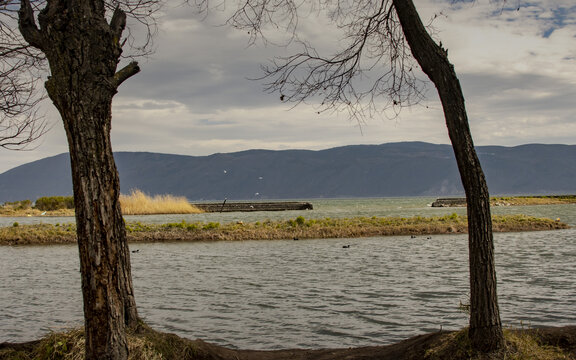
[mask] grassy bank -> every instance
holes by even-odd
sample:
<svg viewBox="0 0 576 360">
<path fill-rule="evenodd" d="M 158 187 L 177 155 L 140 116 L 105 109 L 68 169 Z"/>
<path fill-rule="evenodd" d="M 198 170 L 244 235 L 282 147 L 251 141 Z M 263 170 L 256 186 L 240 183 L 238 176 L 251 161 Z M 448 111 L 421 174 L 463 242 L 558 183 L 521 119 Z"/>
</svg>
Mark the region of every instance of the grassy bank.
<svg viewBox="0 0 576 360">
<path fill-rule="evenodd" d="M 9 217 L 31 217 L 29 216 L 38 217 L 42 216 L 63 217 L 71 217 L 75 215 L 74 209 L 62 209 L 50 211 L 44 211 L 33 208 L 25 209 L 13 209 L 2 207 L 0 207 L 0 216 Z"/>
<path fill-rule="evenodd" d="M 246 350 L 234 350 L 196 340 L 191 340 L 153 330 L 142 324 L 139 329 L 128 333 L 129 360 L 198 360 L 203 359 L 240 360 L 273 360 L 290 359 L 297 360 L 312 359 L 335 360 L 345 359 L 384 360 L 459 360 L 463 359 L 486 360 L 563 360 L 575 359 L 574 348 L 576 344 L 576 327 L 535 329 L 505 330 L 504 334 L 506 343 L 505 347 L 496 353 L 488 355 L 473 353 L 470 349 L 466 329 L 455 332 L 439 332 L 417 336 L 392 345 L 342 349 L 254 351 Z M 83 359 L 85 342 L 82 328 L 62 333 L 52 333 L 38 341 L 21 344 L 0 344 L 0 359 L 10 360 L 47 359 Z"/>
<path fill-rule="evenodd" d="M 247 223 L 185 222 L 162 224 L 126 223 L 129 242 L 182 241 L 252 240 L 299 239 L 322 238 L 344 238 L 401 235 L 459 234 L 467 232 L 467 221 L 466 217 L 453 214 L 440 217 L 413 217 L 409 218 L 389 217 L 361 217 L 337 219 L 306 219 L 302 216 L 285 221 L 269 221 Z M 0 228 L 0 245 L 48 244 L 61 243 L 74 243 L 76 239 L 75 224 L 53 224 L 21 225 L 15 222 L 12 226 Z M 569 228 L 567 224 L 558 221 L 521 215 L 493 216 L 493 231 L 504 232 L 550 230 Z"/>
<path fill-rule="evenodd" d="M 540 205 L 572 204 L 576 204 L 576 195 L 550 195 L 548 196 L 544 195 L 542 196 L 521 196 L 499 197 L 491 197 L 491 205 L 496 206 L 517 206 Z"/>
</svg>

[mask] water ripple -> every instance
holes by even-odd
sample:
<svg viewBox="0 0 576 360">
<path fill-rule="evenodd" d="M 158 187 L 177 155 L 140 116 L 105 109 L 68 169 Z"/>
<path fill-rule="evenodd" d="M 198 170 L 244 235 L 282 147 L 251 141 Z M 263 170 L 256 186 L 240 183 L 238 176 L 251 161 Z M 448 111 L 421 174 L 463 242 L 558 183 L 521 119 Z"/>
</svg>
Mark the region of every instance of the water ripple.
<svg viewBox="0 0 576 360">
<path fill-rule="evenodd" d="M 466 324 L 467 316 L 458 310 L 459 302 L 468 302 L 467 237 L 462 235 L 427 238 L 392 237 L 360 239 L 194 243 L 139 244 L 140 253 L 132 255 L 134 283 L 140 313 L 147 322 L 159 329 L 232 347 L 260 349 L 338 347 L 361 346 L 391 343 L 422 332 L 459 328 Z M 551 232 L 496 234 L 496 254 L 500 305 L 503 321 L 512 325 L 562 325 L 576 323 L 572 300 L 576 297 L 575 282 L 576 229 Z M 79 264 L 76 246 L 50 246 L 46 247 L 0 247 L 0 342 L 32 340 L 52 329 L 57 330 L 82 324 Z M 353 244 L 349 249 L 343 249 L 342 244 Z"/>
</svg>

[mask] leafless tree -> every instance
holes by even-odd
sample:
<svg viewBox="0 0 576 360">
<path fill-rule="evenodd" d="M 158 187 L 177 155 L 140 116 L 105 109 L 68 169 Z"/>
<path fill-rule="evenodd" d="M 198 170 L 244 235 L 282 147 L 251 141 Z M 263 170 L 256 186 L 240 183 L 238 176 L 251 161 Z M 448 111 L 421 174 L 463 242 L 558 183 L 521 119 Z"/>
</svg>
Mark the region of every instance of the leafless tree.
<svg viewBox="0 0 576 360">
<path fill-rule="evenodd" d="M 362 119 L 390 109 L 396 110 L 418 103 L 422 95 L 422 84 L 415 69 L 419 67 L 434 84 L 441 100 L 448 130 L 467 198 L 471 300 L 469 337 L 474 348 L 486 352 L 498 349 L 504 344 L 497 297 L 493 239 L 488 187 L 475 150 L 467 118 L 463 94 L 453 66 L 448 59 L 448 51 L 434 41 L 423 24 L 412 0 L 321 0 L 310 2 L 287 0 L 240 0 L 228 20 L 229 24 L 250 34 L 252 42 L 266 38 L 266 28 L 271 25 L 274 30 L 292 33 L 291 41 L 301 46 L 301 51 L 293 55 L 275 60 L 271 65 L 264 67 L 267 90 L 279 93 L 282 100 L 299 103 L 305 100 L 317 100 L 323 111 L 344 108 L 350 111 L 351 116 Z M 316 50 L 319 44 L 312 45 L 298 37 L 298 23 L 303 15 L 310 16 L 311 12 L 328 17 L 336 30 L 341 32 L 342 46 L 332 55 L 325 55 Z M 213 5 L 206 0 L 198 0 L 197 5 L 205 12 Z"/>
<path fill-rule="evenodd" d="M 134 297 L 126 232 L 119 201 L 119 179 L 110 142 L 112 100 L 122 83 L 140 71 L 137 61 L 124 59 L 147 53 L 155 28 L 154 14 L 161 4 L 159 0 L 17 0 L 0 0 L 2 23 L 2 48 L 0 52 L 0 67 L 8 76 L 2 88 L 15 91 L 12 99 L 9 92 L 4 92 L 7 103 L 4 114 L 10 118 L 12 110 L 16 114 L 33 109 L 35 104 L 36 78 L 26 73 L 27 66 L 45 66 L 43 75 L 48 74 L 45 84 L 46 93 L 60 113 L 67 136 L 71 161 L 84 308 L 86 347 L 86 359 L 126 359 L 128 355 L 126 329 L 137 327 L 139 320 Z M 11 117 L 24 125 L 11 134 L 33 134 L 32 139 L 44 131 L 45 127 L 37 127 L 32 111 L 31 118 Z M 137 33 L 145 35 L 139 39 L 124 31 L 129 21 L 132 27 L 144 27 Z M 132 54 L 122 55 L 126 43 L 134 50 Z M 118 64 L 127 62 L 118 70 Z M 17 124 L 9 121 L 5 125 Z"/>
<path fill-rule="evenodd" d="M 38 115 L 37 106 L 43 97 L 38 88 L 38 69 L 42 66 L 43 58 L 39 53 L 25 43 L 21 42 L 19 36 L 15 36 L 13 25 L 15 21 L 9 3 L 0 3 L 0 56 L 1 60 L 0 65 L 0 147 L 15 150 L 23 149 L 43 135 L 47 130 L 47 125 L 44 118 Z"/>
</svg>

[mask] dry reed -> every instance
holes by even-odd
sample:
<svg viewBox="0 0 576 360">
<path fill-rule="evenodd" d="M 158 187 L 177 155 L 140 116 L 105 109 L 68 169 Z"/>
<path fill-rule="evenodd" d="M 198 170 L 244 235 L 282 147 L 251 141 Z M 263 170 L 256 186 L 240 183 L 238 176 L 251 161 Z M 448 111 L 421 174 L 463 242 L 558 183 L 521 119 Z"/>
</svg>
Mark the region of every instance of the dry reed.
<svg viewBox="0 0 576 360">
<path fill-rule="evenodd" d="M 161 214 L 181 214 L 200 213 L 200 210 L 192 205 L 183 197 L 178 197 L 170 195 L 163 195 L 149 196 L 139 190 L 132 190 L 130 195 L 121 195 L 120 200 L 122 211 L 124 215 L 138 215 Z"/>
</svg>

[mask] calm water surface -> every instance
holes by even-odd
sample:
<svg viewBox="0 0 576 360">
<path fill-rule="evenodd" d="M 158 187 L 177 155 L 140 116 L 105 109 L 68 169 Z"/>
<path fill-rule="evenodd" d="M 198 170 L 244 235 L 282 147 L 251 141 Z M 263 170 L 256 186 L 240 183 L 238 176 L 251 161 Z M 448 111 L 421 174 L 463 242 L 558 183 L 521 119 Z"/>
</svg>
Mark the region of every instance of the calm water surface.
<svg viewBox="0 0 576 360">
<path fill-rule="evenodd" d="M 426 331 L 460 328 L 467 323 L 467 315 L 458 310 L 459 301 L 468 302 L 467 237 L 460 235 L 449 236 L 391 237 L 310 240 L 134 244 L 139 252 L 132 255 L 133 277 L 140 314 L 155 328 L 232 347 L 262 349 L 297 347 L 341 347 L 386 344 Z M 576 229 L 562 231 L 496 234 L 496 247 L 500 305 L 503 321 L 512 325 L 559 325 L 576 323 L 574 308 L 575 288 Z M 83 324 L 79 267 L 76 246 L 0 247 L 0 342 L 33 340 L 51 330 L 57 330 Z M 315 210 L 303 212 L 211 214 L 182 216 L 133 218 L 128 220 L 152 222 L 187 221 L 255 221 L 270 218 L 318 217 L 439 215 L 455 212 L 463 213 L 465 209 L 435 209 L 425 206 L 434 199 L 413 199 L 323 200 L 314 202 Z M 576 205 L 494 208 L 494 213 L 521 213 L 558 218 L 576 226 Z M 17 221 L 70 222 L 74 219 L 4 219 L 5 226 Z"/>
</svg>

